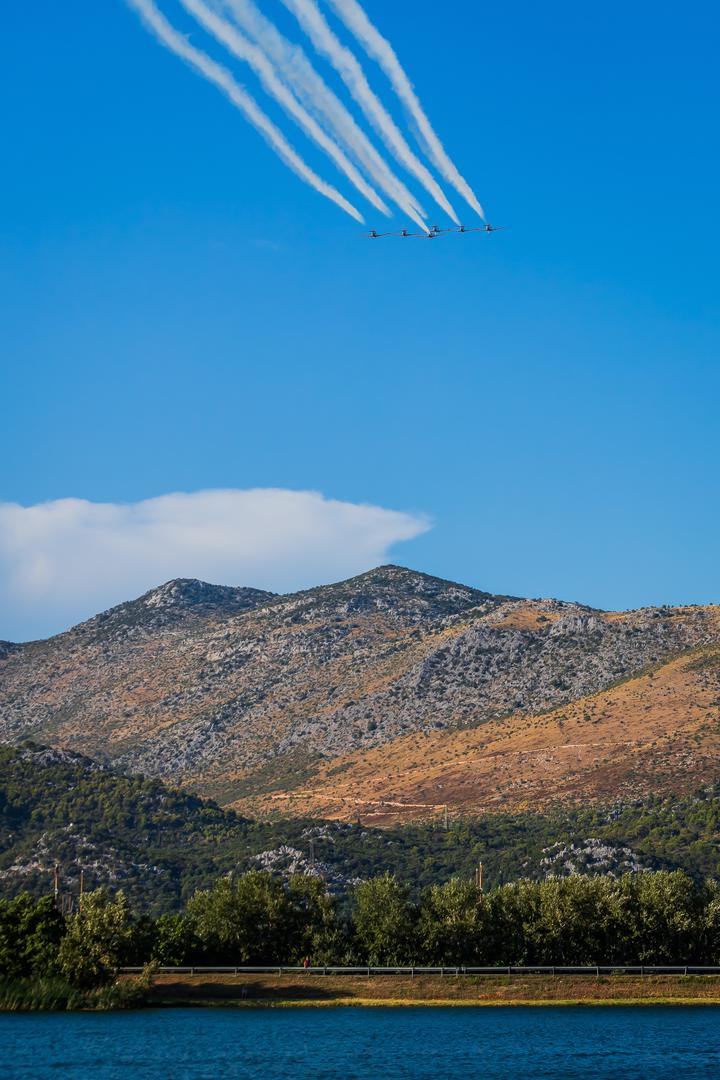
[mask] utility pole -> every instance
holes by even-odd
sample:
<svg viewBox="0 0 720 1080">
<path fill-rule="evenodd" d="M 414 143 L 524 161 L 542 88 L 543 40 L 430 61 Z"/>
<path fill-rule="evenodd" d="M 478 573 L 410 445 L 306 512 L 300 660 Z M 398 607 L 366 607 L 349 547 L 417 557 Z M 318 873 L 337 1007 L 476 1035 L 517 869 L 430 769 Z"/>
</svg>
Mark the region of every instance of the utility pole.
<svg viewBox="0 0 720 1080">
<path fill-rule="evenodd" d="M 55 862 L 53 876 L 53 883 L 54 905 L 56 910 L 58 909 L 59 893 L 59 864 Z"/>
<path fill-rule="evenodd" d="M 449 805 L 445 804 L 444 809 L 444 828 L 446 831 L 449 829 L 449 825 L 448 806 Z"/>
<path fill-rule="evenodd" d="M 479 891 L 482 892 L 484 885 L 484 870 L 482 861 L 480 861 L 476 869 L 475 874 L 475 884 Z"/>
<path fill-rule="evenodd" d="M 80 914 L 82 912 L 82 908 L 84 892 L 84 869 L 80 869 L 79 886 L 79 905 L 78 909 Z"/>
</svg>

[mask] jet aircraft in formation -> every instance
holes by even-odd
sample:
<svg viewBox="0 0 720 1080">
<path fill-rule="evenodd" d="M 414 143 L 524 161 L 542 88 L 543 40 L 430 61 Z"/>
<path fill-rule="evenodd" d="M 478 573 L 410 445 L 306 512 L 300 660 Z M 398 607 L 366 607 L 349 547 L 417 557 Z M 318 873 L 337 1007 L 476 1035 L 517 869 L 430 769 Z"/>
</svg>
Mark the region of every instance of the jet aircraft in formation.
<svg viewBox="0 0 720 1080">
<path fill-rule="evenodd" d="M 373 228 L 365 235 L 369 238 L 376 239 L 390 237 L 433 239 L 446 234 L 461 234 L 473 232 L 481 232 L 490 233 L 501 230 L 505 227 L 492 225 L 488 223 L 479 227 L 469 227 L 461 225 L 443 229 L 436 225 L 430 226 L 427 232 L 411 232 L 405 229 L 395 232 L 378 232 Z"/>
</svg>

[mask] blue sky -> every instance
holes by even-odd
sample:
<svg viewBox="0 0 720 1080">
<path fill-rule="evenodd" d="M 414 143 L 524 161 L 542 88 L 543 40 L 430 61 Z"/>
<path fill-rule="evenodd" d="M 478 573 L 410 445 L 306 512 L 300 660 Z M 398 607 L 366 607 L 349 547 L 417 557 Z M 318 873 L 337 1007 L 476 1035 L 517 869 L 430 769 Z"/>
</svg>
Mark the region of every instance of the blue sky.
<svg viewBox="0 0 720 1080">
<path fill-rule="evenodd" d="M 395 46 L 439 135 L 503 233 L 448 238 L 435 242 L 365 241 L 356 223 L 296 179 L 219 93 L 155 43 L 121 0 L 12 5 L 5 17 L 0 81 L 6 102 L 0 174 L 0 336 L 3 352 L 0 500 L 28 505 L 67 497 L 127 504 L 178 491 L 260 488 L 315 490 L 333 499 L 429 516 L 434 527 L 390 553 L 396 561 L 491 590 L 578 599 L 604 607 L 720 600 L 718 403 L 719 397 L 717 43 L 720 16 L 714 4 L 519 2 L 483 6 L 469 0 L 366 2 L 366 11 Z M 250 71 L 238 75 L 317 170 L 349 194 L 348 186 L 261 93 Z M 365 67 L 398 119 L 402 116 L 376 67 Z M 260 5 L 288 31 L 293 23 L 275 0 Z M 192 41 L 222 56 L 198 30 Z M 171 0 L 163 9 L 189 30 Z"/>
</svg>

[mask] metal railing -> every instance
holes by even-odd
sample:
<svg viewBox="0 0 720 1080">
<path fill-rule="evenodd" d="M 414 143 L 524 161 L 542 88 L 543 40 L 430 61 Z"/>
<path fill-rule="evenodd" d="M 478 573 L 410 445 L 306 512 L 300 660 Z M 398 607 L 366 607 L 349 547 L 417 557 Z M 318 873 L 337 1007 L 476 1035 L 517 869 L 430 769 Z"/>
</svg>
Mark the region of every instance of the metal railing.
<svg viewBox="0 0 720 1080">
<path fill-rule="evenodd" d="M 711 975 L 720 976 L 720 966 L 680 965 L 601 965 L 584 966 L 454 966 L 432 967 L 406 966 L 390 967 L 358 966 L 350 967 L 328 966 L 275 965 L 257 966 L 182 966 L 178 967 L 162 966 L 157 969 L 158 974 L 197 975 L 223 974 L 238 976 L 249 974 L 284 975 L 289 974 L 304 974 L 328 976 L 366 976 L 401 975 L 414 977 L 423 975 L 444 976 L 461 976 L 468 975 L 491 976 L 533 975 L 554 976 L 568 975 L 579 976 L 630 975 L 642 976 L 665 975 Z M 139 966 L 120 967 L 120 972 L 126 974 L 138 974 L 144 969 Z"/>
</svg>

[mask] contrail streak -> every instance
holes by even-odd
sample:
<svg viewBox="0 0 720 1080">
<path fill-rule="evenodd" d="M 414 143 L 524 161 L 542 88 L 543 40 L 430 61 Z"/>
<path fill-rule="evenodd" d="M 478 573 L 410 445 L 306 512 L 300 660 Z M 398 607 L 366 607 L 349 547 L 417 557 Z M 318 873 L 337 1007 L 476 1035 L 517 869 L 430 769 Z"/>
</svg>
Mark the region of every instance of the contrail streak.
<svg viewBox="0 0 720 1080">
<path fill-rule="evenodd" d="M 389 114 L 371 88 L 360 64 L 352 52 L 341 44 L 317 6 L 316 0 L 282 0 L 283 4 L 293 13 L 318 52 L 327 57 L 348 88 L 354 99 L 399 162 L 422 183 L 436 201 L 455 222 L 459 224 L 459 219 L 441 188 L 426 168 L 413 152 Z"/>
<path fill-rule="evenodd" d="M 283 82 L 274 66 L 260 49 L 224 19 L 211 10 L 202 0 L 180 0 L 184 8 L 209 32 L 236 57 L 248 63 L 259 77 L 268 94 L 276 99 L 285 110 L 317 145 L 326 153 L 366 199 L 378 210 L 387 216 L 391 216 L 391 211 L 350 161 L 345 154 L 303 107 Z"/>
<path fill-rule="evenodd" d="M 342 143 L 368 175 L 398 207 L 421 227 L 425 228 L 422 218 L 426 215 L 416 199 L 391 170 L 344 105 L 316 71 L 301 47 L 289 41 L 259 9 L 252 0 L 210 0 L 215 7 L 219 8 L 257 44 L 282 74 L 284 80 L 309 110 L 321 120 L 338 141 Z"/>
<path fill-rule="evenodd" d="M 385 73 L 399 97 L 415 122 L 428 155 L 439 171 L 456 189 L 484 221 L 485 214 L 479 201 L 448 155 L 424 111 L 412 85 L 391 45 L 374 26 L 357 0 L 327 0 L 348 28 L 360 42 L 370 57 L 376 61 Z"/>
<path fill-rule="evenodd" d="M 220 89 L 262 135 L 283 161 L 304 181 L 318 192 L 332 201 L 356 220 L 362 223 L 364 219 L 358 210 L 350 203 L 332 186 L 324 181 L 308 166 L 287 141 L 279 130 L 225 68 L 218 64 L 201 51 L 193 47 L 163 16 L 152 0 L 127 0 L 128 5 L 134 9 L 160 42 Z"/>
</svg>

